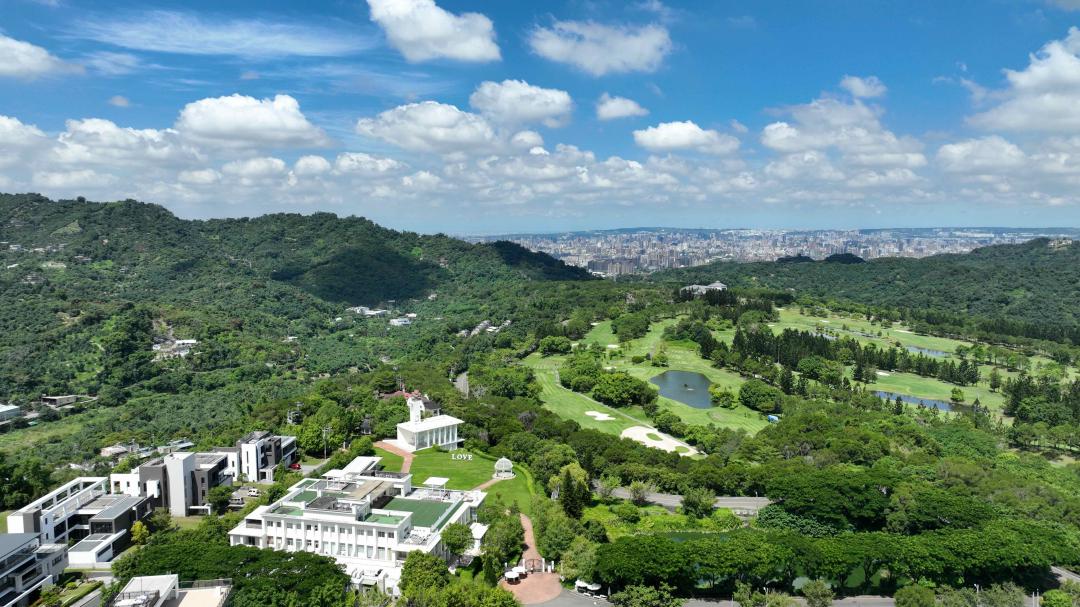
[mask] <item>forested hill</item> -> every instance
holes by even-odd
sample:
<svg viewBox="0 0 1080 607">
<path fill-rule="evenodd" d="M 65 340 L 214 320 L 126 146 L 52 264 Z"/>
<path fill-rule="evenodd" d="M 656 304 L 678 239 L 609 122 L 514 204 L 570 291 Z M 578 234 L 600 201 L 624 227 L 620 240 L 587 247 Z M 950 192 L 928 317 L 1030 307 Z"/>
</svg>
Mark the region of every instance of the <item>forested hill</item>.
<svg viewBox="0 0 1080 607">
<path fill-rule="evenodd" d="M 588 274 L 543 254 L 532 253 L 513 243 L 470 244 L 444 235 L 429 236 L 383 228 L 368 220 L 325 213 L 309 215 L 277 214 L 253 218 L 185 222 L 159 206 L 131 201 L 103 204 L 75 201 L 52 201 L 36 195 L 0 195 L 0 240 L 30 248 L 64 244 L 66 252 L 119 263 L 161 263 L 167 265 L 154 269 L 185 273 L 210 265 L 229 265 L 242 272 L 293 284 L 325 299 L 341 303 L 373 305 L 389 299 L 417 297 L 449 283 L 480 279 L 586 279 Z"/>
<path fill-rule="evenodd" d="M 899 258 L 877 258 L 864 263 L 838 263 L 823 261 L 808 263 L 741 263 L 719 262 L 697 267 L 653 274 L 652 280 L 704 284 L 718 280 L 737 287 L 758 286 L 785 289 L 826 299 L 845 300 L 872 306 L 885 306 L 955 317 L 980 317 L 1011 334 L 1060 340 L 1080 338 L 1080 242 L 1037 239 L 1023 244 L 985 247 L 966 254 L 938 255 L 919 259 Z"/>
<path fill-rule="evenodd" d="M 321 359 L 281 344 L 286 335 L 309 337 L 326 333 L 329 322 L 353 305 L 383 306 L 448 319 L 444 326 L 424 325 L 438 334 L 430 339 L 411 332 L 412 340 L 431 339 L 487 319 L 506 320 L 513 299 L 495 293 L 523 293 L 522 286 L 556 280 L 590 280 L 589 273 L 510 243 L 472 244 L 443 235 L 422 235 L 383 228 L 366 219 L 321 213 L 311 215 L 279 214 L 250 219 L 196 221 L 179 219 L 160 206 L 132 201 L 105 203 L 50 200 L 39 195 L 0 195 L 0 381 L 0 400 L 49 391 L 96 391 L 108 364 L 107 338 L 117 326 L 134 320 L 124 311 L 136 306 L 155 323 L 152 337 L 161 338 L 174 328 L 177 338 L 198 338 L 215 351 L 199 358 L 203 365 L 232 366 L 268 360 L 306 360 L 316 371 L 361 365 L 393 352 L 354 330 L 355 341 L 348 349 L 326 345 Z M 149 351 L 151 332 L 140 328 L 137 347 Z M 138 379 L 136 375 L 115 380 L 117 385 L 129 386 Z M 407 347 L 409 339 L 400 336 L 390 346 Z"/>
</svg>

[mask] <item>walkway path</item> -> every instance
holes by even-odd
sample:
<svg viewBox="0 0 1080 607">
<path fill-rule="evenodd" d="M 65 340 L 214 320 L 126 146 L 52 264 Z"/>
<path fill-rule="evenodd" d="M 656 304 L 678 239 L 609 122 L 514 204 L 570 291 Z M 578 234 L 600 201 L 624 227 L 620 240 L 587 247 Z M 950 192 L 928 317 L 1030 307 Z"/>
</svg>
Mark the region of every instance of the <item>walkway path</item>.
<svg viewBox="0 0 1080 607">
<path fill-rule="evenodd" d="M 771 499 L 760 497 L 726 497 L 722 496 L 715 499 L 714 508 L 726 508 L 741 516 L 753 516 L 762 508 L 772 503 Z M 674 510 L 682 504 L 682 495 L 658 493 L 653 492 L 646 494 L 646 501 L 650 503 Z M 627 487 L 619 487 L 613 490 L 612 495 L 621 499 L 631 499 L 631 494 Z"/>
<path fill-rule="evenodd" d="M 406 451 L 386 441 L 379 441 L 374 444 L 374 446 L 394 454 L 401 456 L 403 460 L 400 472 L 405 473 L 409 472 L 414 457 L 412 453 Z"/>
<path fill-rule="evenodd" d="M 496 483 L 505 480 L 511 480 L 506 478 L 493 478 L 477 486 L 472 490 L 477 491 L 483 491 L 487 489 Z"/>
<path fill-rule="evenodd" d="M 557 574 L 552 572 L 536 572 L 527 574 L 525 579 L 511 585 L 504 580 L 500 581 L 499 585 L 513 593 L 516 598 L 524 605 L 530 605 L 550 601 L 560 596 L 562 588 Z M 524 529 L 524 539 L 526 547 L 522 557 L 525 561 L 542 559 L 536 547 L 536 543 L 531 520 L 521 513 L 521 522 Z"/>
</svg>

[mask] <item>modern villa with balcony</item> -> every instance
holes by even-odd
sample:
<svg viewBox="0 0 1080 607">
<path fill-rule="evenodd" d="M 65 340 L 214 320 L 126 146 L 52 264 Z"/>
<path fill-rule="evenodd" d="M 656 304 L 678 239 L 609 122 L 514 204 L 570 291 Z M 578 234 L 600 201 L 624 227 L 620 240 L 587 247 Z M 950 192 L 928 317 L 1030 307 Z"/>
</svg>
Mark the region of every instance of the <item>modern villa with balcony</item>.
<svg viewBox="0 0 1080 607">
<path fill-rule="evenodd" d="M 38 533 L 0 533 L 0 607 L 22 607 L 29 604 L 39 594 L 42 587 L 55 583 L 67 564 L 65 547 L 60 544 L 42 544 Z"/>
<path fill-rule="evenodd" d="M 312 552 L 332 557 L 345 568 L 357 586 L 376 587 L 394 594 L 406 555 L 414 549 L 447 557 L 441 538 L 441 530 L 451 523 L 471 524 L 486 494 L 478 491 L 452 491 L 445 488 L 446 479 L 429 479 L 422 488 L 413 488 L 411 475 L 378 470 L 378 457 L 359 457 L 341 470 L 331 470 L 320 479 L 306 479 L 298 483 L 277 503 L 257 508 L 229 533 L 231 544 L 279 550 Z"/>
<path fill-rule="evenodd" d="M 104 477 L 81 477 L 73 480 L 24 507 L 9 514 L 7 520 L 8 532 L 33 534 L 39 537 L 42 544 L 65 544 L 76 542 L 68 551 L 67 559 L 75 566 L 91 567 L 108 562 L 130 544 L 130 529 L 134 522 L 143 518 L 150 512 L 151 504 L 145 497 L 108 494 L 108 479 Z"/>
</svg>

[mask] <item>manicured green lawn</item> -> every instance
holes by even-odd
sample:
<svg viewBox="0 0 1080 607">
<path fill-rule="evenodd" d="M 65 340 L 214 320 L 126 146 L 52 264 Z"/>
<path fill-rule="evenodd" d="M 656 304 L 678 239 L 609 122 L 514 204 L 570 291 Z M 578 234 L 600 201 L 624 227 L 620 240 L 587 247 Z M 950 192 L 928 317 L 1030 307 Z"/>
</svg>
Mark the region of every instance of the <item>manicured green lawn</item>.
<svg viewBox="0 0 1080 607">
<path fill-rule="evenodd" d="M 562 359 L 542 359 L 535 354 L 527 358 L 525 362 L 534 368 L 538 382 L 542 388 L 541 397 L 546 407 L 565 419 L 575 420 L 584 428 L 593 429 L 618 435 L 628 427 L 651 424 L 643 418 L 632 417 L 623 411 L 604 405 L 586 396 L 562 387 L 555 379 L 556 375 L 555 367 Z M 613 420 L 599 421 L 585 414 L 585 410 L 608 414 Z"/>
<path fill-rule="evenodd" d="M 472 459 L 454 459 L 451 453 L 434 449 L 425 449 L 414 454 L 414 458 L 410 472 L 413 476 L 413 486 L 419 486 L 430 477 L 445 477 L 450 479 L 447 486 L 451 489 L 462 490 L 472 489 L 481 484 L 491 479 L 494 471 L 494 462 L 465 450 L 458 450 L 452 453 L 460 456 L 472 455 Z"/>
<path fill-rule="evenodd" d="M 488 499 L 499 498 L 504 504 L 509 505 L 516 502 L 521 512 L 531 515 L 531 505 L 533 494 L 530 490 L 530 484 L 531 477 L 526 469 L 515 465 L 515 478 L 498 482 L 486 489 L 489 495 Z"/>
<path fill-rule="evenodd" d="M 884 391 L 917 397 L 940 400 L 949 401 L 952 389 L 958 386 L 932 378 L 922 377 L 914 374 L 893 372 L 888 376 L 879 376 L 876 382 L 868 385 L 868 389 L 875 391 Z M 999 393 L 990 392 L 988 388 L 983 381 L 979 386 L 966 386 L 960 387 L 965 396 L 965 404 L 971 405 L 977 396 L 982 404 L 999 413 L 1004 405 L 1004 397 Z"/>
<path fill-rule="evenodd" d="M 205 517 L 201 516 L 174 517 L 172 519 L 173 523 L 182 529 L 193 529 L 199 526 Z"/>
<path fill-rule="evenodd" d="M 382 458 L 381 464 L 386 471 L 400 472 L 403 463 L 403 459 L 400 455 L 375 447 L 375 455 Z"/>
<path fill-rule="evenodd" d="M 0 511 L 0 533 L 7 533 L 7 516 L 12 511 Z"/>
<path fill-rule="evenodd" d="M 627 373 L 645 381 L 669 369 L 702 373 L 713 383 L 736 392 L 744 380 L 738 375 L 729 371 L 716 368 L 697 354 L 697 345 L 689 342 L 664 342 L 669 361 L 669 367 L 653 367 L 649 361 L 634 364 L 633 357 L 654 354 L 661 343 L 664 328 L 675 323 L 676 319 L 666 319 L 653 324 L 646 336 L 622 344 L 620 348 L 609 350 L 611 358 L 603 362 L 604 366 Z M 563 388 L 556 380 L 556 370 L 566 357 L 558 356 L 545 358 L 533 353 L 523 362 L 535 370 L 542 389 L 541 397 L 547 407 L 566 419 L 573 419 L 586 428 L 596 429 L 618 435 L 627 428 L 639 425 L 653 425 L 638 407 L 625 410 L 614 409 L 601 404 L 584 395 Z M 698 425 L 713 424 L 754 433 L 767 425 L 767 421 L 759 414 L 744 407 L 728 410 L 720 408 L 698 409 L 677 401 L 661 397 L 658 402 L 659 406 L 678 415 L 687 423 Z M 580 344 L 599 343 L 603 345 L 619 343 L 610 330 L 610 320 L 598 323 Z M 610 414 L 615 420 L 599 421 L 584 414 L 586 410 Z"/>
</svg>

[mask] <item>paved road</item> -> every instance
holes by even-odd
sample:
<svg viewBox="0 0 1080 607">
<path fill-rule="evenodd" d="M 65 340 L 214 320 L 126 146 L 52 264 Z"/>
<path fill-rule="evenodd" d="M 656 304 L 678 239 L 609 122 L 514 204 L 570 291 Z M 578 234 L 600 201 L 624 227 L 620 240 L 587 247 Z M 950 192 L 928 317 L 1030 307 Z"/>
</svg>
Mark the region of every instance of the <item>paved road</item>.
<svg viewBox="0 0 1080 607">
<path fill-rule="evenodd" d="M 768 498 L 758 497 L 717 497 L 715 504 L 715 508 L 728 508 L 737 514 L 753 516 L 763 507 L 772 503 Z M 649 493 L 646 497 L 646 501 L 673 510 L 679 507 L 682 502 L 682 496 L 677 494 Z M 621 487 L 614 490 L 613 496 L 623 499 L 630 499 L 630 492 L 628 488 Z"/>
<path fill-rule="evenodd" d="M 559 596 L 540 604 L 544 607 L 606 607 L 610 605 L 608 601 L 582 595 L 570 590 L 564 590 Z M 834 601 L 833 605 L 840 607 L 895 607 L 895 601 L 891 597 L 869 596 L 856 596 Z M 685 602 L 684 607 L 741 607 L 738 603 L 728 600 L 690 599 Z M 795 597 L 795 601 L 800 606 L 805 605 L 805 601 L 800 597 Z"/>
<path fill-rule="evenodd" d="M 1070 581 L 1076 583 L 1080 583 L 1080 575 L 1064 568 L 1053 566 L 1051 570 L 1060 582 Z"/>
</svg>

